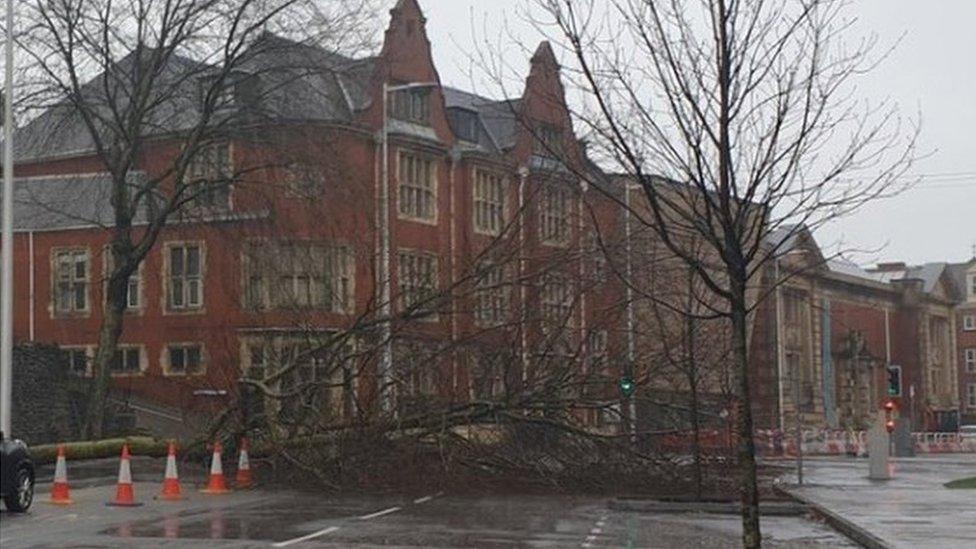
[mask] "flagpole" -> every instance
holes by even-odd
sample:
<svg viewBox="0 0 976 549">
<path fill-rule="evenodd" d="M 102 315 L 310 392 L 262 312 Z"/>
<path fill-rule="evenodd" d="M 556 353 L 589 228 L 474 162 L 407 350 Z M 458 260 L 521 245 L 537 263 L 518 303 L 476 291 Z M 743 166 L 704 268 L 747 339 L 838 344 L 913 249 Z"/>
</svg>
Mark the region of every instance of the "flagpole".
<svg viewBox="0 0 976 549">
<path fill-rule="evenodd" d="M 13 311 L 13 170 L 13 53 L 14 49 L 13 30 L 13 0 L 6 0 L 6 22 L 3 131 L 3 185 L 2 208 L 2 249 L 0 291 L 0 429 L 6 437 L 11 437 L 12 393 Z"/>
</svg>

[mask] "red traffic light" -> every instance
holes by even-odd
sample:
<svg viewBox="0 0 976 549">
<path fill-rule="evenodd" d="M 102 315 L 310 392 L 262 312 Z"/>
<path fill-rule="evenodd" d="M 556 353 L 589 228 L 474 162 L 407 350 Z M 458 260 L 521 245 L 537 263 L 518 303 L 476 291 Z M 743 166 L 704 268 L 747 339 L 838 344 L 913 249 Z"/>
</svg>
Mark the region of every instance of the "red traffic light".
<svg viewBox="0 0 976 549">
<path fill-rule="evenodd" d="M 885 427 L 887 431 L 889 434 L 893 432 L 895 428 L 895 424 L 894 420 L 890 419 L 885 422 Z"/>
<path fill-rule="evenodd" d="M 887 400 L 884 404 L 884 409 L 888 412 L 890 412 L 894 410 L 895 406 L 895 404 L 893 400 Z"/>
</svg>

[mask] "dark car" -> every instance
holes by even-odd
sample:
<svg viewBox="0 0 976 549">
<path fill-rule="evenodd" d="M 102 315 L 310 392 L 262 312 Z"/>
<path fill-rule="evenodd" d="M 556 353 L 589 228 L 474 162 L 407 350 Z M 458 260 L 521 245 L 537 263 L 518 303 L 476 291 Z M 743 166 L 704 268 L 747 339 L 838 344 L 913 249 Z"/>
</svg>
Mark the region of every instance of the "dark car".
<svg viewBox="0 0 976 549">
<path fill-rule="evenodd" d="M 26 444 L 22 440 L 6 438 L 0 431 L 0 494 L 7 509 L 14 512 L 26 512 L 33 501 L 35 480 L 35 468 Z"/>
</svg>

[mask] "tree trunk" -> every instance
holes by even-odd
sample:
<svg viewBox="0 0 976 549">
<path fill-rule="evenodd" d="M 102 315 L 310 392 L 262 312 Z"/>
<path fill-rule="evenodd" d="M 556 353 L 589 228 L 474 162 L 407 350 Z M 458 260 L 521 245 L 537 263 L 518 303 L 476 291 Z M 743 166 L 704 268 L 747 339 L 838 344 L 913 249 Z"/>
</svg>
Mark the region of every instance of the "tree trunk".
<svg viewBox="0 0 976 549">
<path fill-rule="evenodd" d="M 104 314 L 100 329 L 99 343 L 94 362 L 94 384 L 88 406 L 85 434 L 89 439 L 100 439 L 103 433 L 108 392 L 111 379 L 111 364 L 115 357 L 119 341 L 123 328 L 123 317 L 126 305 L 128 278 L 128 274 L 123 275 L 116 268 L 107 285 L 106 291 L 107 301 L 104 308 Z"/>
<path fill-rule="evenodd" d="M 738 378 L 738 403 L 737 410 L 738 458 L 741 475 L 740 493 L 741 497 L 743 529 L 742 533 L 743 547 L 750 549 L 761 547 L 761 540 L 758 486 L 750 391 L 750 382 L 747 341 L 746 285 L 744 280 L 732 274 L 731 287 L 732 355 Z"/>
</svg>

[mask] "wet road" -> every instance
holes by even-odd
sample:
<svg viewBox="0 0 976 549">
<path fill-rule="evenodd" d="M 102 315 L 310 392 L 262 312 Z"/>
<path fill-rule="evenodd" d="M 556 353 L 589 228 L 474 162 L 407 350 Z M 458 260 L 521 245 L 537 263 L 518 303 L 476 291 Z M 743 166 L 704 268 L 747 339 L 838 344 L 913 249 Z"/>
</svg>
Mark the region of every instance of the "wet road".
<svg viewBox="0 0 976 549">
<path fill-rule="evenodd" d="M 38 500 L 32 513 L 24 517 L 4 513 L 0 519 L 0 545 L 5 549 L 29 547 L 281 547 L 430 548 L 469 547 L 481 548 L 738 547 L 739 521 L 734 517 L 694 515 L 649 515 L 609 510 L 606 499 L 546 496 L 471 497 L 446 494 L 420 494 L 410 497 L 330 497 L 282 491 L 251 491 L 216 497 L 189 492 L 186 500 L 172 503 L 146 500 L 142 507 L 122 509 L 104 506 L 114 490 L 109 486 L 73 490 L 74 506 L 56 507 Z M 764 522 L 769 547 L 851 547 L 842 537 L 823 526 L 799 517 L 771 517 Z M 136 483 L 137 498 L 156 492 L 156 484 Z"/>
</svg>

